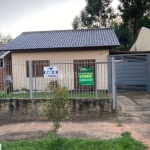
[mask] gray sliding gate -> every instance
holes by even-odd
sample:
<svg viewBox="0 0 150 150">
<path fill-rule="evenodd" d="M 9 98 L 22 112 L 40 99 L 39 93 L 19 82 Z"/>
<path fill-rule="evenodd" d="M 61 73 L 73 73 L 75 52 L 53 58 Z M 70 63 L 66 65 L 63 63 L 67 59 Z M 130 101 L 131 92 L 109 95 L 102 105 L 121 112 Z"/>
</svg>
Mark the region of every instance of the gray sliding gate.
<svg viewBox="0 0 150 150">
<path fill-rule="evenodd" d="M 111 57 L 114 57 L 115 61 L 116 75 L 116 87 L 118 92 L 135 91 L 148 91 L 150 90 L 149 86 L 150 88 L 150 54 L 140 54 L 136 55 L 117 55 L 109 56 L 108 59 L 110 61 L 112 60 Z M 108 90 L 111 91 L 112 91 L 111 79 L 112 79 L 111 75 L 112 74 L 108 73 L 108 77 L 109 81 Z M 112 71 L 111 70 L 111 65 L 109 65 L 108 68 L 108 72 Z"/>
</svg>

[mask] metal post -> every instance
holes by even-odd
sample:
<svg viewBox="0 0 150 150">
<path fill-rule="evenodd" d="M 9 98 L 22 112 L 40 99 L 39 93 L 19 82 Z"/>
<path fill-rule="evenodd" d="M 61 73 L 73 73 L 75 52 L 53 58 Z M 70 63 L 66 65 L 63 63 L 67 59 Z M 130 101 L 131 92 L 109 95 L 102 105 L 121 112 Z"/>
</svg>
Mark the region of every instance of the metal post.
<svg viewBox="0 0 150 150">
<path fill-rule="evenodd" d="M 29 67 L 29 81 L 30 95 L 30 99 L 33 99 L 33 79 L 32 66 L 32 61 L 30 60 L 28 61 Z"/>
<path fill-rule="evenodd" d="M 4 85 L 4 89 L 6 89 L 7 85 L 6 81 L 5 80 L 6 74 L 7 76 L 6 69 L 7 64 L 6 63 L 8 62 L 4 61 L 4 57 L 3 59 L 3 77 Z M 6 91 L 5 90 L 5 92 L 6 92 Z"/>
<path fill-rule="evenodd" d="M 96 96 L 95 94 L 96 98 L 98 98 L 97 87 L 97 63 L 95 63 L 95 86 L 96 94 L 95 92 Z"/>
<path fill-rule="evenodd" d="M 113 111 L 115 112 L 117 108 L 116 94 L 116 78 L 115 65 L 114 57 L 112 57 L 112 91 L 113 105 Z"/>
<path fill-rule="evenodd" d="M 150 92 L 150 66 L 149 68 L 150 62 L 150 54 L 148 54 L 146 58 L 148 59 L 146 59 L 147 61 L 147 91 Z"/>
<path fill-rule="evenodd" d="M 125 88 L 124 82 L 125 84 L 124 79 L 124 57 L 122 55 L 122 70 L 123 76 L 122 74 L 123 78 L 123 91 L 124 93 L 125 89 L 124 86 Z"/>
<path fill-rule="evenodd" d="M 35 92 L 37 90 L 36 87 L 36 62 L 34 65 L 34 71 L 35 69 L 34 73 L 35 85 Z"/>
</svg>

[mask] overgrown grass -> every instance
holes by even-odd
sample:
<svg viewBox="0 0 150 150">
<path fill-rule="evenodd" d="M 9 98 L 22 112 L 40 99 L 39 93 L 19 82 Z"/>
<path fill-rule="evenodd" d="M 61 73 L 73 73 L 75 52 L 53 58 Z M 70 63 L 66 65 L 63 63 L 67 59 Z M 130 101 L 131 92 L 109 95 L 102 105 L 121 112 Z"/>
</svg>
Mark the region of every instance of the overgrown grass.
<svg viewBox="0 0 150 150">
<path fill-rule="evenodd" d="M 52 134 L 40 140 L 39 139 L 35 140 L 27 141 L 9 142 L 1 142 L 2 146 L 2 150 L 144 150 L 145 148 L 145 146 L 139 142 L 130 137 L 130 134 L 127 134 L 127 131 L 126 133 L 121 135 L 123 136 L 118 138 L 106 140 L 96 140 L 78 139 L 74 139 L 60 138 L 60 137 L 56 140 L 55 138 L 54 140 L 54 135 Z"/>
</svg>

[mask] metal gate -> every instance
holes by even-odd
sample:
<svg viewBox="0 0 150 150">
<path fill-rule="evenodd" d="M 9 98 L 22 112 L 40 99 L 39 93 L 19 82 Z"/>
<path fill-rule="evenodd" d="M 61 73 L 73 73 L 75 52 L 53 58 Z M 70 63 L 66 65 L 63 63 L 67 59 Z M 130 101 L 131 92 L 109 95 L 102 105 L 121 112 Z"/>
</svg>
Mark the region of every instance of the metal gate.
<svg viewBox="0 0 150 150">
<path fill-rule="evenodd" d="M 142 54 L 134 55 L 128 54 L 130 55 L 113 55 L 114 59 L 115 59 L 115 63 L 116 81 L 116 88 L 118 92 L 137 91 L 149 91 L 149 78 L 150 70 L 148 66 L 150 61 L 150 55 L 148 54 Z M 111 91 L 112 89 L 112 88 L 111 84 L 109 84 L 109 86 L 108 90 Z M 112 78 L 110 73 L 108 77 L 110 81 L 109 83 L 110 83 Z M 109 56 L 108 59 L 109 61 L 113 60 L 111 58 L 112 56 Z M 109 72 L 111 71 L 111 64 L 108 68 Z"/>
</svg>

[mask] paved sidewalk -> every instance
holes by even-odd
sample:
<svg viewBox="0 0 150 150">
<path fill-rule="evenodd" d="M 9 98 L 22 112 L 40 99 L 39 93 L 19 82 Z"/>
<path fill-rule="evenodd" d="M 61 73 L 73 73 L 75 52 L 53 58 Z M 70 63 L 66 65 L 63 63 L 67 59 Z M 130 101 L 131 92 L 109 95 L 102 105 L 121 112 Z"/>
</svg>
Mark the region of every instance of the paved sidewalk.
<svg viewBox="0 0 150 150">
<path fill-rule="evenodd" d="M 138 105 L 133 101 L 129 98 L 125 96 L 121 95 L 118 95 L 117 98 L 117 102 L 121 107 L 123 112 L 124 111 L 139 111 L 140 110 L 140 106 Z"/>
</svg>

